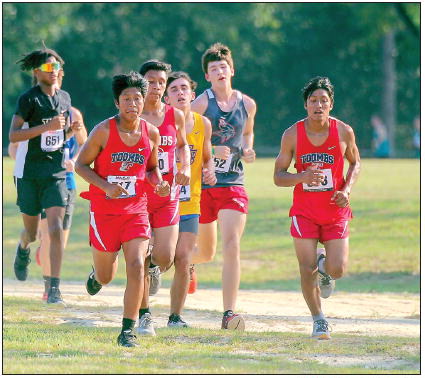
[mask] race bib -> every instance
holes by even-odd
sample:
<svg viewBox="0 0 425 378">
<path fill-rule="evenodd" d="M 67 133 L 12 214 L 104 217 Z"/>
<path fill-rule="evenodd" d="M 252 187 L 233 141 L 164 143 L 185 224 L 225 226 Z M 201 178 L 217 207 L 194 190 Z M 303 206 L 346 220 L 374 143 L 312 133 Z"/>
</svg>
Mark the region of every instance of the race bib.
<svg viewBox="0 0 425 378">
<path fill-rule="evenodd" d="M 158 164 L 160 171 L 162 175 L 170 173 L 169 172 L 169 163 L 168 152 L 158 152 Z"/>
<path fill-rule="evenodd" d="M 215 172 L 220 173 L 227 173 L 229 172 L 232 160 L 233 154 L 229 154 L 231 155 L 225 160 L 226 159 L 221 159 L 214 157 L 215 171 Z"/>
<path fill-rule="evenodd" d="M 124 194 L 123 194 L 115 199 L 128 198 L 135 196 L 136 193 L 135 188 L 136 180 L 136 176 L 107 176 L 107 181 L 112 184 L 117 184 L 124 188 L 129 194 L 128 195 Z M 106 196 L 109 198 L 111 197 Z"/>
<path fill-rule="evenodd" d="M 322 169 L 322 172 L 325 177 L 323 181 L 318 185 L 320 186 L 313 186 L 309 184 L 303 183 L 303 190 L 305 191 L 314 192 L 331 191 L 334 189 L 333 186 L 332 172 L 331 169 Z"/>
<path fill-rule="evenodd" d="M 51 131 L 47 131 L 41 134 L 41 147 L 42 151 L 49 152 L 55 151 L 62 147 L 64 143 L 64 131 L 62 130 L 53 130 Z"/>
<path fill-rule="evenodd" d="M 180 193 L 179 201 L 181 202 L 185 202 L 190 201 L 190 185 L 184 185 L 186 186 L 181 186 Z"/>
</svg>

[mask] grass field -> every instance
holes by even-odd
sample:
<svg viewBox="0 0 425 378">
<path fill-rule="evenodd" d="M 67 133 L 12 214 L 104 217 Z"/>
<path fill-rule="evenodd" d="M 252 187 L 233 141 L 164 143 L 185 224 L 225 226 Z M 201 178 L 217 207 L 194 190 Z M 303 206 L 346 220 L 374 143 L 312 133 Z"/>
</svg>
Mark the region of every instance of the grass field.
<svg viewBox="0 0 425 378">
<path fill-rule="evenodd" d="M 58 324 L 53 320 L 56 314 L 68 310 L 48 307 L 50 316 L 46 316 L 46 306 L 37 301 L 4 296 L 3 353 L 3 373 L 9 373 L 278 373 L 319 374 L 418 373 L 419 339 L 413 338 L 384 336 L 377 338 L 337 334 L 330 343 L 320 343 L 295 333 L 265 332 L 249 332 L 242 334 L 229 334 L 200 328 L 174 332 L 165 328 L 160 329 L 157 338 L 144 341 L 144 346 L 136 351 L 124 351 L 114 346 L 117 328 L 87 327 Z M 337 285 L 337 291 L 379 293 L 419 293 L 419 237 L 420 233 L 419 190 L 419 160 L 363 160 L 361 175 L 353 190 L 351 201 L 355 217 L 351 224 L 349 273 Z M 241 288 L 248 289 L 299 290 L 298 268 L 289 231 L 288 211 L 292 200 L 292 189 L 275 187 L 272 179 L 273 159 L 259 159 L 255 164 L 247 166 L 246 185 L 250 198 L 250 213 L 241 248 Z M 91 254 L 87 242 L 88 220 L 86 200 L 78 199 L 69 243 L 63 265 L 62 281 L 84 282 L 91 267 Z M 22 223 L 15 201 L 16 197 L 12 177 L 13 162 L 6 157 L 3 161 L 3 277 L 13 278 L 13 259 Z M 378 368 L 334 366 L 319 361 L 348 355 L 359 356 L 402 356 L 406 364 Z M 214 262 L 199 266 L 197 270 L 200 288 L 221 288 L 221 244 Z M 30 266 L 29 282 L 39 282 L 42 291 L 41 269 L 34 262 Z M 124 264 L 121 263 L 114 285 L 125 284 Z M 164 274 L 164 287 L 170 286 L 171 271 Z M 78 187 L 82 191 L 87 185 L 79 180 Z"/>
</svg>

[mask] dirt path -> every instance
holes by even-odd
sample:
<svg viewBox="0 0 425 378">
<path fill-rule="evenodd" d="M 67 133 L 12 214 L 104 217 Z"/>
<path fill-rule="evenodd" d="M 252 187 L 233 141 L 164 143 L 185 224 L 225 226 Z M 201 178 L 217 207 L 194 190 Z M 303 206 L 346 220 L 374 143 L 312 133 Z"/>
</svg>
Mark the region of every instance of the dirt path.
<svg viewBox="0 0 425 378">
<path fill-rule="evenodd" d="M 405 294 L 354 294 L 337 292 L 330 298 L 323 301 L 322 305 L 334 332 L 358 335 L 378 335 L 420 337 L 420 308 L 419 295 Z M 311 333 L 311 318 L 300 292 L 289 292 L 246 290 L 241 290 L 238 299 L 238 311 L 246 317 L 246 331 L 269 331 Z M 66 314 L 62 319 L 58 319 L 58 323 L 71 323 L 89 326 L 117 326 L 121 323 L 123 287 L 115 286 L 104 287 L 98 295 L 91 297 L 86 293 L 83 284 L 61 283 L 61 290 L 67 306 Z M 222 305 L 221 289 L 203 289 L 188 297 L 183 315 L 184 319 L 193 327 L 216 329 L 220 328 Z M 39 299 L 41 295 L 41 284 L 28 282 L 23 283 L 12 280 L 3 280 L 3 296 L 16 296 Z M 169 302 L 169 289 L 160 289 L 159 293 L 151 299 L 151 306 L 157 327 L 165 327 L 168 316 Z"/>
</svg>

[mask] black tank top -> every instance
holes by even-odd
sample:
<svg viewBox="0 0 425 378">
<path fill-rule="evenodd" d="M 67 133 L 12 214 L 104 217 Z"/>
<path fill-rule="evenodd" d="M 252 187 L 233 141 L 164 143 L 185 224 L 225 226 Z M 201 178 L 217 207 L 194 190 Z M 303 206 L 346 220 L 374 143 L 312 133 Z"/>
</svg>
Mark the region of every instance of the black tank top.
<svg viewBox="0 0 425 378">
<path fill-rule="evenodd" d="M 213 146 L 228 146 L 231 151 L 231 156 L 227 161 L 216 158 L 214 160 L 216 169 L 217 183 L 214 187 L 223 187 L 237 185 L 243 185 L 244 179 L 244 175 L 240 152 L 242 147 L 243 135 L 248 115 L 243 102 L 243 96 L 241 92 L 237 90 L 237 100 L 232 110 L 228 112 L 222 111 L 219 107 L 214 93 L 211 89 L 207 89 L 206 93 L 208 97 L 208 106 L 204 114 L 211 122 L 212 126 L 212 134 L 211 141 Z M 209 188 L 212 186 L 203 185 L 203 188 Z"/>
</svg>

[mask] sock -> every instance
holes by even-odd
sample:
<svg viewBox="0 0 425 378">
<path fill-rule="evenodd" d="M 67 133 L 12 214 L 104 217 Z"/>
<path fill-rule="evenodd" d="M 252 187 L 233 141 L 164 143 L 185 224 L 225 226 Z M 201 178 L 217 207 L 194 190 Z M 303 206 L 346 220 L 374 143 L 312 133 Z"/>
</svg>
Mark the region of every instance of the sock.
<svg viewBox="0 0 425 378">
<path fill-rule="evenodd" d="M 139 319 L 146 313 L 150 313 L 150 309 L 148 308 L 142 308 L 144 309 L 139 309 Z"/>
<path fill-rule="evenodd" d="M 50 285 L 51 289 L 53 287 L 59 288 L 60 280 L 60 278 L 52 277 L 50 277 Z"/>
<path fill-rule="evenodd" d="M 153 268 L 157 266 L 157 265 L 152 263 L 151 261 L 149 267 L 149 268 Z"/>
<path fill-rule="evenodd" d="M 122 323 L 122 331 L 129 330 L 133 331 L 136 323 L 136 321 L 131 319 L 125 318 L 123 318 Z"/>
<path fill-rule="evenodd" d="M 44 284 L 45 288 L 45 292 L 49 292 L 48 291 L 50 287 L 50 281 L 51 277 L 49 276 L 43 276 Z"/>
<path fill-rule="evenodd" d="M 326 257 L 321 259 L 320 260 L 318 264 L 318 268 L 321 272 L 326 273 L 325 268 L 325 263 Z"/>
<path fill-rule="evenodd" d="M 30 248 L 25 249 L 21 247 L 21 245 L 19 242 L 18 247 L 18 255 L 21 257 L 26 257 L 28 256 L 30 252 Z"/>
<path fill-rule="evenodd" d="M 232 310 L 228 310 L 224 312 L 223 315 L 223 316 L 227 316 L 233 314 L 233 311 Z"/>
<path fill-rule="evenodd" d="M 312 315 L 313 321 L 316 321 L 321 319 L 325 320 L 325 318 L 323 312 L 320 312 L 320 313 L 316 315 Z"/>
</svg>

